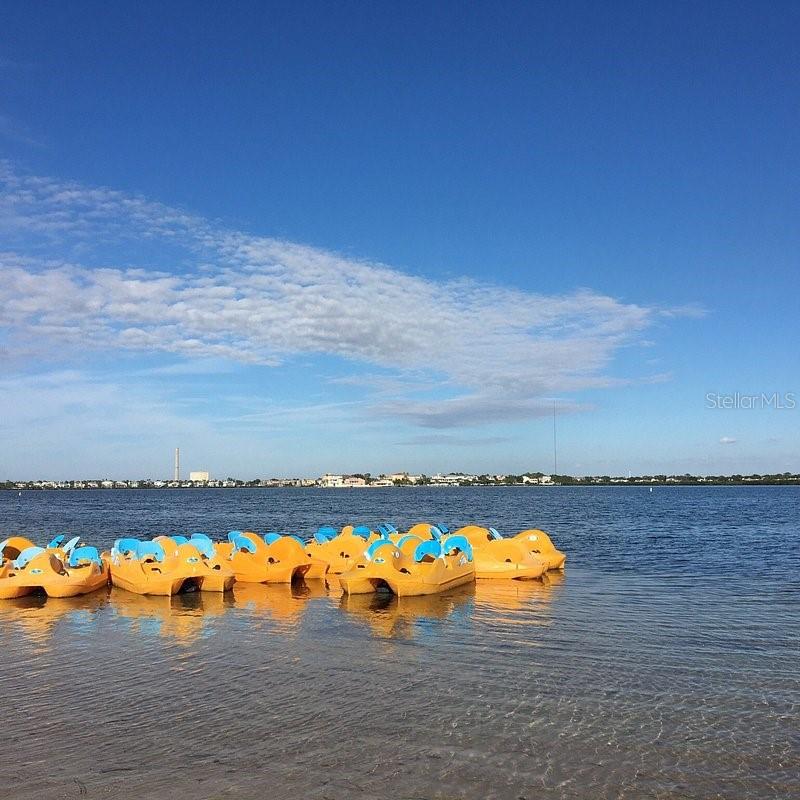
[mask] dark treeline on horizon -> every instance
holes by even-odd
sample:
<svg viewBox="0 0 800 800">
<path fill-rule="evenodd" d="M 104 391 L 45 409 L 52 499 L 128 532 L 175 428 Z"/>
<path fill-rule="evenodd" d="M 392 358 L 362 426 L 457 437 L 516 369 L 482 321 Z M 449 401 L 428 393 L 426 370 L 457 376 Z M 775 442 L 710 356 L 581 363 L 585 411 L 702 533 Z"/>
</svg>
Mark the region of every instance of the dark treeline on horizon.
<svg viewBox="0 0 800 800">
<path fill-rule="evenodd" d="M 449 473 L 447 483 L 438 482 L 425 475 L 416 476 L 415 481 L 395 480 L 387 487 L 385 480 L 380 483 L 368 473 L 360 473 L 352 477 L 364 478 L 364 488 L 418 487 L 511 486 L 542 488 L 553 486 L 581 486 L 730 485 L 800 485 L 800 474 L 793 473 L 712 475 L 702 476 L 688 474 L 674 475 L 659 474 L 623 477 L 606 475 L 598 476 L 545 475 L 538 472 L 515 475 L 468 475 L 460 473 Z M 244 480 L 229 477 L 207 481 L 142 479 L 134 480 L 85 479 L 57 481 L 44 480 L 22 481 L 0 481 L 0 490 L 91 490 L 138 489 L 229 488 L 322 488 L 321 480 L 304 478 L 259 478 Z"/>
</svg>

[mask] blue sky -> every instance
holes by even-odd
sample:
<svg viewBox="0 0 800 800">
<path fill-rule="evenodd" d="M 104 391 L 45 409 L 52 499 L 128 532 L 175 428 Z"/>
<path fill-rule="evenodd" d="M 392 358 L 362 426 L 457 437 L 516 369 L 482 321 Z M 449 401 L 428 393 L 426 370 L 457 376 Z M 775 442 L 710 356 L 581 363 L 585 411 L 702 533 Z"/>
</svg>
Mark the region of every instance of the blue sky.
<svg viewBox="0 0 800 800">
<path fill-rule="evenodd" d="M 0 21 L 0 478 L 168 475 L 173 446 L 181 445 L 185 467 L 245 477 L 347 471 L 552 470 L 552 404 L 558 407 L 559 470 L 570 473 L 800 471 L 800 409 L 710 409 L 706 394 L 799 394 L 798 330 L 800 15 L 795 4 L 547 4 L 179 3 L 4 3 Z"/>
</svg>

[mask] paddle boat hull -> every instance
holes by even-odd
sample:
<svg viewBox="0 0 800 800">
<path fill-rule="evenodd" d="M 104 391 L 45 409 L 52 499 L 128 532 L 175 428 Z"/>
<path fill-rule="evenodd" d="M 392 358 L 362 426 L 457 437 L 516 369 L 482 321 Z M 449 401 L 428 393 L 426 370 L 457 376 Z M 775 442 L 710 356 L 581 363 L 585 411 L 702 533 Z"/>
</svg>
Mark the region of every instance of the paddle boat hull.
<svg viewBox="0 0 800 800">
<path fill-rule="evenodd" d="M 565 568 L 566 554 L 558 550 L 547 533 L 538 529 L 528 529 L 514 536 L 511 540 L 522 544 L 527 552 L 544 560 L 548 570 L 559 570 Z"/>
<path fill-rule="evenodd" d="M 136 594 L 145 595 L 171 596 L 190 589 L 209 592 L 223 592 L 232 588 L 235 578 L 234 573 L 214 557 L 206 558 L 195 544 L 189 542 L 178 544 L 169 537 L 158 537 L 156 541 L 137 544 L 148 546 L 139 551 L 120 552 L 117 544 L 112 552 L 104 555 L 104 560 L 108 563 L 112 585 Z"/>
<path fill-rule="evenodd" d="M 224 592 L 231 589 L 235 581 L 235 574 L 222 555 L 208 538 L 205 542 L 192 539 L 187 542 L 177 543 L 173 537 L 157 537 L 154 541 L 163 543 L 166 553 L 175 557 L 179 564 L 191 565 L 189 577 L 198 589 L 205 592 Z M 169 543 L 173 543 L 173 549 L 169 549 Z M 195 560 L 199 555 L 200 561 Z"/>
<path fill-rule="evenodd" d="M 237 582 L 248 583 L 261 583 L 290 584 L 308 577 L 310 572 L 315 577 L 324 577 L 328 564 L 308 556 L 304 549 L 304 545 L 292 536 L 286 536 L 267 534 L 268 541 L 250 530 L 229 535 L 229 541 L 216 544 L 219 556 L 233 572 Z"/>
<path fill-rule="evenodd" d="M 467 541 L 462 538 L 460 544 L 427 540 L 420 543 L 415 535 L 401 544 L 415 546 L 414 555 L 410 556 L 397 545 L 389 541 L 374 543 L 352 569 L 340 575 L 339 580 L 345 594 L 362 594 L 387 590 L 400 597 L 420 596 L 440 593 L 473 582 L 475 578 L 475 569 Z"/>
<path fill-rule="evenodd" d="M 61 598 L 72 597 L 89 593 L 108 586 L 109 580 L 109 571 L 103 562 L 70 566 L 68 561 L 62 561 L 53 552 L 39 548 L 41 552 L 33 557 L 22 566 L 17 566 L 11 561 L 6 561 L 0 569 L 0 599 L 12 599 L 43 591 L 48 597 Z"/>
<path fill-rule="evenodd" d="M 339 575 L 353 568 L 371 543 L 381 538 L 375 533 L 351 526 L 345 526 L 339 534 L 326 539 L 319 532 L 315 535 L 315 539 L 305 544 L 305 553 L 308 558 L 317 561 L 322 561 L 328 565 L 327 574 Z M 360 529 L 363 533 L 356 533 Z"/>
<path fill-rule="evenodd" d="M 494 529 L 471 525 L 459 529 L 453 534 L 464 536 L 471 543 L 475 567 L 476 579 L 515 580 L 533 580 L 541 577 L 548 570 L 548 561 L 528 551 L 522 542 L 503 538 Z"/>
</svg>

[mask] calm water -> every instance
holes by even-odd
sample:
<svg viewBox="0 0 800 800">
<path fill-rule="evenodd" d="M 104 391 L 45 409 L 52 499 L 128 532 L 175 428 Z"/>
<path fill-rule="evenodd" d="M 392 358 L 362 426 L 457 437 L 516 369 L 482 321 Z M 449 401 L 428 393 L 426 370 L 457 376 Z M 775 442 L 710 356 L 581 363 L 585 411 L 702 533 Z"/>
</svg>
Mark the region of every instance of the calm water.
<svg viewBox="0 0 800 800">
<path fill-rule="evenodd" d="M 529 526 L 544 527 L 569 556 L 566 574 L 541 582 L 484 583 L 431 599 L 342 598 L 334 583 L 294 587 L 239 586 L 228 596 L 139 597 L 115 590 L 70 600 L 27 599 L 0 603 L 0 696 L 4 697 L 0 798 L 138 797 L 143 798 L 418 798 L 796 798 L 800 793 L 800 496 L 792 487 L 602 489 L 284 490 L 0 493 L 0 536 L 20 532 L 38 540 L 63 529 L 107 546 L 118 535 L 250 528 L 310 532 L 320 523 L 440 520 L 452 524 L 489 521 L 508 534 Z"/>
</svg>

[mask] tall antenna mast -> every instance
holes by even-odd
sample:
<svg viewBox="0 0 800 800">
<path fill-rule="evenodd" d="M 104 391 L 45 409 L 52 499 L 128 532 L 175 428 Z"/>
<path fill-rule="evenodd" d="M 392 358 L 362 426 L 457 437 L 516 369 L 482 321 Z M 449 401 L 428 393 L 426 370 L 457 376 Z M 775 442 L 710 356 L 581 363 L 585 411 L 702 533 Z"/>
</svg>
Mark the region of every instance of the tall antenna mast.
<svg viewBox="0 0 800 800">
<path fill-rule="evenodd" d="M 556 419 L 556 402 L 554 399 L 553 404 L 553 440 L 554 462 L 554 475 L 558 475 L 557 464 L 557 442 Z"/>
<path fill-rule="evenodd" d="M 180 478 L 180 449 L 176 447 L 174 454 L 174 480 L 179 482 Z"/>
</svg>

